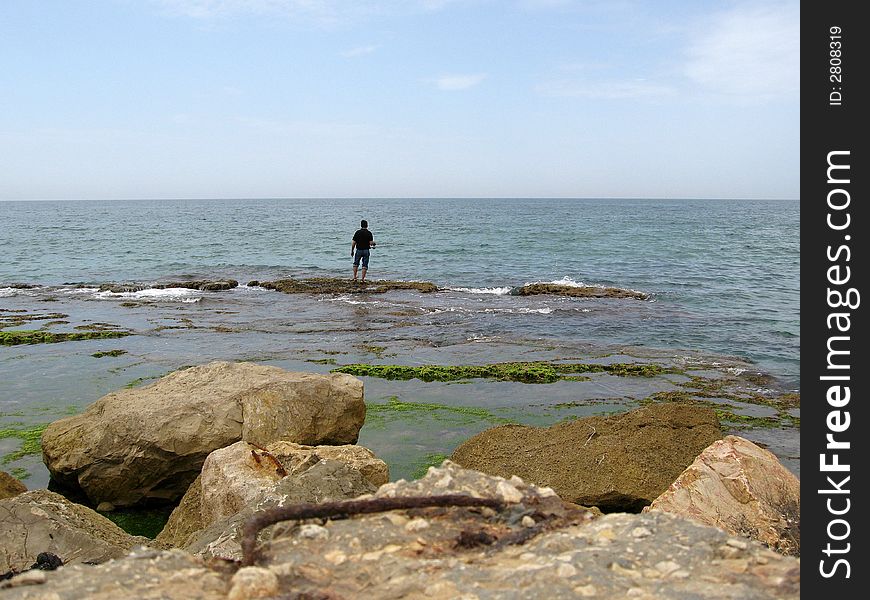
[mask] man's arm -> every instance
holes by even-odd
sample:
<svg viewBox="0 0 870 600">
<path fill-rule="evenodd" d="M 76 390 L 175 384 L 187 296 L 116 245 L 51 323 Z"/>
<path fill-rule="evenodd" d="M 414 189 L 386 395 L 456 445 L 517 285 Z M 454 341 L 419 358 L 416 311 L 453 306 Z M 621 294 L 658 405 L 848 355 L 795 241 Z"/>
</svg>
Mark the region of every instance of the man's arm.
<svg viewBox="0 0 870 600">
<path fill-rule="evenodd" d="M 352 242 L 351 251 L 351 256 L 354 256 L 355 252 L 356 242 L 355 238 Z"/>
</svg>

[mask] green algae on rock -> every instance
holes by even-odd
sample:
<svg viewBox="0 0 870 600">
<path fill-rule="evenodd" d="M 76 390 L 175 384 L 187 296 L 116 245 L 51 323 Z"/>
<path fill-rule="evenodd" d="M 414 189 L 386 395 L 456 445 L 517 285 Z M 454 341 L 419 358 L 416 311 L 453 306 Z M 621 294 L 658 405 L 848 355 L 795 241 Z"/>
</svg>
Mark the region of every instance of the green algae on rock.
<svg viewBox="0 0 870 600">
<path fill-rule="evenodd" d="M 90 355 L 95 358 L 112 357 L 117 357 L 128 353 L 126 350 L 116 349 L 116 350 L 96 352 Z"/>
<path fill-rule="evenodd" d="M 334 278 L 309 278 L 305 279 L 284 279 L 263 282 L 255 281 L 249 282 L 249 286 L 257 286 L 290 294 L 300 293 L 315 294 L 328 294 L 383 293 L 395 290 L 413 290 L 423 293 L 429 293 L 438 291 L 438 287 L 434 283 L 415 281 L 373 280 L 362 283 L 350 279 Z"/>
<path fill-rule="evenodd" d="M 6 464 L 20 459 L 26 456 L 41 453 L 41 436 L 48 424 L 39 424 L 27 427 L 23 426 L 11 426 L 0 429 L 0 439 L 18 438 L 22 442 L 21 447 L 17 450 L 0 457 L 0 464 Z"/>
<path fill-rule="evenodd" d="M 420 479 L 426 475 L 430 466 L 435 467 L 439 467 L 444 461 L 450 459 L 449 455 L 438 453 L 430 453 L 425 456 L 421 462 L 417 464 L 411 475 L 412 479 Z"/>
<path fill-rule="evenodd" d="M 426 382 L 439 381 L 453 381 L 467 379 L 490 379 L 528 383 L 552 383 L 562 380 L 580 380 L 577 374 L 599 372 L 626 377 L 653 377 L 670 371 L 658 365 L 618 363 L 611 364 L 569 363 L 559 363 L 543 361 L 527 362 L 499 363 L 484 365 L 429 365 L 415 366 L 391 365 L 352 364 L 333 369 L 333 371 L 359 376 L 366 376 L 392 380 L 402 380 L 419 379 Z"/>
<path fill-rule="evenodd" d="M 0 345 L 9 346 L 27 344 L 54 343 L 95 339 L 99 339 L 118 338 L 133 335 L 133 332 L 127 331 L 97 331 L 63 332 L 56 333 L 47 331 L 33 330 L 22 330 L 20 331 L 0 331 Z"/>
<path fill-rule="evenodd" d="M 516 289 L 514 294 L 519 296 L 542 295 L 552 295 L 588 298 L 624 298 L 644 300 L 649 299 L 649 294 L 633 290 L 613 287 L 583 286 L 549 283 L 531 283 Z"/>
</svg>

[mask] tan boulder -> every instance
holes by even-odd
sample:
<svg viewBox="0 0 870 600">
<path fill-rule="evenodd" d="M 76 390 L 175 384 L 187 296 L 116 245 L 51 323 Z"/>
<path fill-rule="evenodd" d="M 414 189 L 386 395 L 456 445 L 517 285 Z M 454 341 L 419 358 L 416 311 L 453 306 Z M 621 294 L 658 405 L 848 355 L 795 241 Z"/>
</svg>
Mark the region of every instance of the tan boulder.
<svg viewBox="0 0 870 600">
<path fill-rule="evenodd" d="M 267 446 L 267 450 L 280 461 L 288 473 L 297 473 L 322 460 L 333 460 L 343 463 L 360 472 L 364 478 L 377 487 L 389 482 L 389 467 L 370 450 L 362 446 L 349 444 L 333 446 L 308 446 L 286 441 L 277 441 Z"/>
<path fill-rule="evenodd" d="M 282 438 L 306 444 L 340 444 L 356 442 L 365 417 L 362 382 L 350 375 L 289 372 L 279 368 L 248 363 L 215 362 L 174 372 L 145 387 L 117 391 L 100 398 L 82 414 L 54 422 L 47 427 L 42 438 L 43 458 L 55 482 L 81 489 L 93 503 L 110 502 L 116 506 L 130 506 L 145 500 L 178 500 L 198 474 L 208 453 L 243 439 L 262 445 Z"/>
<path fill-rule="evenodd" d="M 30 567 L 41 552 L 49 552 L 58 556 L 66 564 L 100 562 L 125 556 L 133 546 L 149 544 L 148 538 L 129 535 L 109 520 L 91 509 L 71 502 L 59 494 L 45 490 L 34 490 L 0 501 L 0 574 L 11 570 L 20 571 Z"/>
<path fill-rule="evenodd" d="M 0 471 L 0 500 L 16 496 L 27 491 L 27 487 L 20 481 L 5 471 Z"/>
<path fill-rule="evenodd" d="M 337 499 L 350 498 L 372 491 L 388 480 L 388 466 L 367 449 L 356 445 L 330 446 L 306 446 L 279 440 L 265 449 L 242 441 L 212 452 L 205 460 L 201 475 L 190 487 L 157 539 L 158 543 L 165 547 L 184 547 L 193 533 L 206 528 L 247 508 L 278 504 L 292 497 L 299 501 L 321 501 L 326 497 Z M 326 462 L 344 466 L 345 470 L 327 469 L 321 465 Z"/>
<path fill-rule="evenodd" d="M 454 451 L 451 460 L 467 468 L 507 478 L 515 475 L 531 483 L 552 488 L 564 500 L 585 506 L 596 506 L 605 512 L 623 511 L 636 512 L 660 495 L 710 442 L 722 438 L 716 414 L 709 408 L 677 403 L 651 405 L 625 413 L 605 417 L 593 416 L 542 428 L 516 425 L 505 425 L 484 431 L 463 443 Z"/>
<path fill-rule="evenodd" d="M 800 482 L 772 453 L 741 437 L 728 436 L 711 444 L 696 459 L 662 495 L 655 499 L 648 509 L 672 513 L 737 534 L 755 539 L 784 554 L 800 556 Z"/>
</svg>

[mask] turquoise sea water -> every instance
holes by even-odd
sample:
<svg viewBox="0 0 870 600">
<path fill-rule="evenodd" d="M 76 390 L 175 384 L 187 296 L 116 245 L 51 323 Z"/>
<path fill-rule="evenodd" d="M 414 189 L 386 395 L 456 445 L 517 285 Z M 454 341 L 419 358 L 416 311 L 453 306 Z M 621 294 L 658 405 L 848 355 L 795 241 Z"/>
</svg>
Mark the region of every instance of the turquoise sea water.
<svg viewBox="0 0 870 600">
<path fill-rule="evenodd" d="M 145 281 L 182 276 L 234 278 L 242 282 L 285 276 L 349 275 L 350 239 L 361 218 L 367 219 L 379 245 L 372 253 L 370 278 L 424 279 L 458 291 L 440 308 L 469 315 L 457 326 L 476 336 L 499 331 L 542 339 L 631 344 L 656 348 L 701 350 L 747 359 L 796 388 L 799 384 L 799 202 L 793 201 L 704 200 L 532 199 L 345 199 L 337 200 L 236 200 L 0 202 L 0 303 L 14 292 L 2 286 L 11 283 L 45 284 Z M 509 288 L 529 282 L 558 280 L 625 287 L 653 294 L 648 304 L 539 299 L 531 302 L 501 295 Z M 507 326 L 497 315 L 511 315 Z"/>
<path fill-rule="evenodd" d="M 413 477 L 479 431 L 507 421 L 544 427 L 564 419 L 631 410 L 658 392 L 681 391 L 688 377 L 737 378 L 740 391 L 769 398 L 799 390 L 799 205 L 797 201 L 629 200 L 260 200 L 99 202 L 0 202 L 0 328 L 39 329 L 57 333 L 123 328 L 134 336 L 0 347 L 0 470 L 17 470 L 31 488 L 48 485 L 48 474 L 37 451 L 21 456 L 25 432 L 82 409 L 110 391 L 147 384 L 175 369 L 216 360 L 251 361 L 297 371 L 327 372 L 348 363 L 461 365 L 519 361 L 652 362 L 686 373 L 652 378 L 592 374 L 591 378 L 543 385 L 487 380 L 452 382 L 393 381 L 363 376 L 368 413 L 358 441 L 388 462 L 392 479 Z M 371 254 L 370 277 L 430 281 L 442 288 L 436 293 L 409 291 L 334 295 L 283 294 L 245 283 L 286 277 L 351 276 L 350 241 L 362 217 L 368 220 L 378 244 Z M 794 473 L 799 473 L 799 423 L 780 418 L 761 426 L 725 420 L 723 428 L 769 447 Z M 511 290 L 528 282 L 554 282 L 625 287 L 650 294 L 650 300 L 513 295 Z M 176 281 L 183 279 L 233 278 L 243 284 L 231 290 L 149 289 L 118 293 L 98 289 L 103 283 Z M 724 405 L 745 418 L 773 418 L 778 411 L 765 403 L 704 396 L 704 401 Z M 404 403 L 403 411 L 389 408 L 396 400 Z M 109 350 L 121 355 L 97 358 Z M 796 406 L 787 413 L 799 420 Z"/>
</svg>

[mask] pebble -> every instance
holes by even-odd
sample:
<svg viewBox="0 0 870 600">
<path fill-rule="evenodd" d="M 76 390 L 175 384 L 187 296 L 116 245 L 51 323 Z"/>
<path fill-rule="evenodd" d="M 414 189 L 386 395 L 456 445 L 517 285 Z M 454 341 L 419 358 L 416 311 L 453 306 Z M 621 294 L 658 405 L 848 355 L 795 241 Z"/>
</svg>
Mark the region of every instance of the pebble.
<svg viewBox="0 0 870 600">
<path fill-rule="evenodd" d="M 497 486 L 496 491 L 498 495 L 504 502 L 511 503 L 518 503 L 522 501 L 523 497 L 521 492 L 515 487 L 507 481 L 500 481 Z"/>
<path fill-rule="evenodd" d="M 640 526 L 635 528 L 631 530 L 631 536 L 637 539 L 641 539 L 647 537 L 652 534 L 652 531 L 645 527 Z"/>
<path fill-rule="evenodd" d="M 242 600 L 258 598 L 265 598 L 277 595 L 279 591 L 278 576 L 270 570 L 260 567 L 244 567 L 234 575 L 230 583 L 231 587 L 226 600 Z"/>
<path fill-rule="evenodd" d="M 726 545 L 735 548 L 739 549 L 744 550 L 748 548 L 748 544 L 746 541 L 734 538 L 727 539 Z"/>
<path fill-rule="evenodd" d="M 557 575 L 562 578 L 568 578 L 572 577 L 577 574 L 577 569 L 573 565 L 565 563 L 561 563 L 558 567 L 556 571 Z"/>
<path fill-rule="evenodd" d="M 654 565 L 655 569 L 664 575 L 668 575 L 671 573 L 680 569 L 680 565 L 673 561 L 660 561 Z"/>
<path fill-rule="evenodd" d="M 429 527 L 430 527 L 430 523 L 426 519 L 422 518 L 416 518 L 406 523 L 404 527 L 405 531 L 412 532 L 420 531 Z"/>
<path fill-rule="evenodd" d="M 578 586 L 573 588 L 573 592 L 579 596 L 584 597 L 591 597 L 597 595 L 597 588 L 592 584 L 586 584 L 588 585 Z"/>
<path fill-rule="evenodd" d="M 347 555 L 341 551 L 335 550 L 327 553 L 323 555 L 324 559 L 332 564 L 337 565 L 344 563 L 347 559 Z"/>
<path fill-rule="evenodd" d="M 521 521 L 522 526 L 528 528 L 534 527 L 536 524 L 535 520 L 530 516 L 528 515 L 524 515 Z"/>
<path fill-rule="evenodd" d="M 305 524 L 300 527 L 298 535 L 302 538 L 307 539 L 325 539 L 329 537 L 329 532 L 325 527 L 315 524 Z"/>
</svg>

